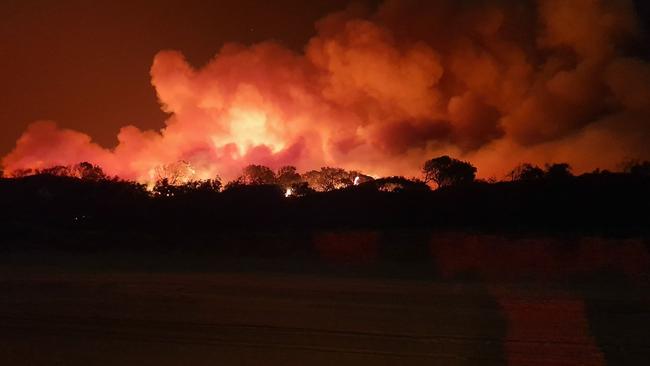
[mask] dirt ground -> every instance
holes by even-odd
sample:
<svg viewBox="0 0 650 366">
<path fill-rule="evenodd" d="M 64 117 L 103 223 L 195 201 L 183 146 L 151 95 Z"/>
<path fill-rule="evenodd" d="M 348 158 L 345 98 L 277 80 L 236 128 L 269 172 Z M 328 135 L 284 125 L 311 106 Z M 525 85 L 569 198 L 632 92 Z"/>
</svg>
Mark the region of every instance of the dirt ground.
<svg viewBox="0 0 650 366">
<path fill-rule="evenodd" d="M 67 260 L 42 260 L 50 254 L 24 254 L 0 261 L 0 365 L 9 365 L 437 365 L 645 365 L 650 359 L 650 303 L 648 293 L 647 247 L 636 244 L 589 244 L 589 249 L 555 253 L 545 245 L 514 246 L 495 256 L 493 248 L 470 242 L 455 246 L 435 245 L 430 262 L 435 271 L 413 271 L 407 276 L 395 276 L 395 268 L 407 269 L 413 261 L 394 264 L 389 275 L 371 271 L 271 270 L 261 265 L 222 266 L 217 270 L 179 268 L 138 270 L 136 265 L 97 265 L 77 257 Z M 345 248 L 344 257 L 353 266 L 368 265 L 367 242 L 361 261 L 354 261 L 356 255 Z M 339 237 L 331 240 L 338 243 L 325 257 L 341 252 Z"/>
</svg>

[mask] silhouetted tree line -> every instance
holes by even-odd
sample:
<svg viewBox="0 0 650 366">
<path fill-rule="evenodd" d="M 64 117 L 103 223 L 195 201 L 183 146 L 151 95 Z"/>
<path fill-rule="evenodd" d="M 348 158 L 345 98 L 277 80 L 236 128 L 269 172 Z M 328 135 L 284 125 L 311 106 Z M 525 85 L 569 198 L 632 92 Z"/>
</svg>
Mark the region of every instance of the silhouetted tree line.
<svg viewBox="0 0 650 366">
<path fill-rule="evenodd" d="M 73 233 L 78 230 L 106 233 L 140 232 L 163 237 L 174 236 L 187 237 L 231 230 L 308 230 L 316 228 L 390 228 L 411 227 L 433 229 L 585 232 L 608 233 L 647 233 L 650 226 L 650 162 L 629 163 L 624 172 L 600 171 L 574 176 L 568 163 L 551 164 L 542 168 L 529 164 L 522 164 L 511 171 L 506 181 L 488 182 L 475 179 L 476 169 L 470 163 L 444 156 L 427 161 L 423 167 L 423 180 L 400 177 L 372 178 L 359 172 L 327 167 L 299 174 L 294 167 L 283 167 L 275 171 L 261 165 L 251 165 L 244 168 L 240 177 L 224 185 L 218 177 L 210 180 L 188 180 L 187 175 L 172 173 L 178 170 L 193 171 L 186 163 L 160 169 L 159 179 L 153 187 L 109 177 L 98 167 L 86 162 L 69 167 L 55 167 L 35 172 L 19 172 L 11 177 L 0 179 L 0 220 L 5 228 L 4 237 L 28 237 L 37 232 L 46 237 L 54 232 Z M 436 183 L 438 189 L 432 190 L 428 182 Z"/>
<path fill-rule="evenodd" d="M 315 192 L 327 192 L 363 183 L 374 179 L 357 171 L 347 171 L 341 168 L 323 167 L 319 170 L 312 170 L 299 175 L 296 168 L 292 166 L 286 166 L 282 167 L 275 172 L 266 166 L 258 165 L 248 165 L 243 170 L 241 175 L 236 179 L 228 183 L 225 187 L 226 190 L 239 186 L 262 185 L 277 185 L 286 190 L 290 189 L 293 195 L 302 195 Z"/>
<path fill-rule="evenodd" d="M 105 180 L 109 178 L 100 167 L 87 162 L 82 162 L 75 165 L 67 166 L 59 165 L 42 169 L 22 169 L 12 172 L 11 177 L 15 178 L 19 178 L 34 175 L 47 175 L 65 177 L 72 177 L 87 180 Z M 4 177 L 4 173 L 0 170 L 0 177 Z"/>
</svg>

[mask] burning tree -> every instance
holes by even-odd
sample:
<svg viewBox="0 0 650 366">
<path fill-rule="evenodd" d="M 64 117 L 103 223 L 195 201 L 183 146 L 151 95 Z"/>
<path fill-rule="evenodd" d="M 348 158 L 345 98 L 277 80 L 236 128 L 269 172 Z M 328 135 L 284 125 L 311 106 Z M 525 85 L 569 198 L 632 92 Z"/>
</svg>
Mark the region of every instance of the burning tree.
<svg viewBox="0 0 650 366">
<path fill-rule="evenodd" d="M 294 166 L 284 166 L 277 170 L 276 176 L 277 184 L 285 189 L 285 197 L 296 196 L 300 196 L 305 195 L 308 191 L 308 184 L 302 180 L 301 174 L 299 174 Z"/>
<path fill-rule="evenodd" d="M 15 171 L 12 175 L 16 178 L 29 175 L 40 174 L 62 177 L 69 177 L 87 180 L 91 180 L 95 181 L 104 180 L 108 178 L 101 167 L 92 164 L 88 162 L 82 162 L 77 164 L 64 166 L 65 165 L 57 165 L 39 170 L 21 170 Z"/>
<path fill-rule="evenodd" d="M 366 182 L 373 179 L 373 178 L 356 171 L 347 171 L 341 168 L 323 167 L 318 171 L 316 170 L 309 171 L 303 174 L 302 178 L 314 189 L 318 191 L 331 191 L 337 189 L 339 189 Z"/>
<path fill-rule="evenodd" d="M 56 165 L 51 167 L 42 169 L 38 171 L 36 171 L 36 174 L 42 174 L 63 177 L 69 177 L 73 176 L 71 167 L 67 166 L 60 165 Z"/>
<path fill-rule="evenodd" d="M 174 186 L 182 185 L 191 181 L 195 180 L 196 173 L 195 169 L 191 165 L 191 164 L 185 161 L 178 161 L 178 162 L 162 165 L 153 169 L 153 177 L 156 182 L 166 181 L 166 184 Z"/>
<path fill-rule="evenodd" d="M 331 191 L 352 184 L 345 170 L 339 168 L 323 167 L 319 171 L 315 170 L 309 171 L 303 174 L 303 179 L 314 189 L 318 191 Z"/>
<path fill-rule="evenodd" d="M 372 183 L 377 190 L 383 192 L 426 192 L 430 191 L 429 185 L 420 180 L 411 180 L 404 177 L 398 176 L 393 176 L 391 177 L 387 177 L 376 179 Z"/>
<path fill-rule="evenodd" d="M 14 170 L 10 173 L 10 177 L 15 178 L 21 178 L 35 174 L 35 172 L 33 169 L 29 168 L 27 169 L 18 169 Z"/>
<path fill-rule="evenodd" d="M 373 177 L 366 175 L 358 171 L 349 171 L 348 173 L 349 175 L 352 179 L 353 185 L 359 185 L 368 182 L 372 181 L 375 179 Z"/>
<path fill-rule="evenodd" d="M 83 162 L 73 166 L 70 170 L 70 174 L 75 177 L 86 180 L 90 180 L 97 181 L 107 179 L 107 175 L 106 175 L 101 167 L 92 164 L 88 162 Z"/>
<path fill-rule="evenodd" d="M 294 166 L 286 166 L 279 168 L 276 175 L 277 179 L 277 183 L 281 186 L 285 188 L 293 187 L 293 186 L 303 182 L 301 175 L 299 174 Z"/>
<path fill-rule="evenodd" d="M 467 162 L 452 158 L 445 155 L 429 160 L 424 164 L 423 171 L 425 182 L 434 182 L 440 187 L 444 187 L 471 182 L 475 179 L 475 175 L 477 170 L 474 166 Z"/>
<path fill-rule="evenodd" d="M 193 196 L 211 194 L 221 191 L 222 184 L 220 178 L 216 177 L 215 179 L 201 180 L 196 180 L 177 185 L 171 185 L 166 179 L 158 180 L 152 190 L 153 196 L 164 197 L 174 197 L 195 195 Z"/>
</svg>

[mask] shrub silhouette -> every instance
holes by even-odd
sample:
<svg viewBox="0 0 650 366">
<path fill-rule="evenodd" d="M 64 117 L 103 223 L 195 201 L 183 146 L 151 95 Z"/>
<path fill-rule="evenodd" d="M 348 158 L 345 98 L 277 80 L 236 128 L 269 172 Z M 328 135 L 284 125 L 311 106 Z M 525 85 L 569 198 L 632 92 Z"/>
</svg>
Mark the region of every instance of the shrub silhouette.
<svg viewBox="0 0 650 366">
<path fill-rule="evenodd" d="M 533 181 L 540 180 L 544 178 L 545 174 L 544 170 L 536 166 L 532 165 L 528 163 L 524 163 L 514 168 L 508 175 L 511 181 Z"/>
<path fill-rule="evenodd" d="M 546 166 L 545 177 L 550 180 L 555 181 L 565 181 L 571 179 L 573 176 L 570 165 L 566 163 L 555 163 Z"/>
<path fill-rule="evenodd" d="M 629 173 L 635 176 L 642 177 L 650 177 L 650 161 L 645 161 L 643 162 L 637 162 L 630 166 L 627 170 Z"/>
</svg>

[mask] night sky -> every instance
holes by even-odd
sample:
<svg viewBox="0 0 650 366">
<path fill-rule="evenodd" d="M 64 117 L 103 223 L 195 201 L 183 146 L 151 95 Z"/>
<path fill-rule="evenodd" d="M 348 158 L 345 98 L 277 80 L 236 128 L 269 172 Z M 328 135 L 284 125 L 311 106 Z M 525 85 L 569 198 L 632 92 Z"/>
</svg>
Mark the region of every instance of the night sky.
<svg viewBox="0 0 650 366">
<path fill-rule="evenodd" d="M 255 1 L 7 1 L 0 2 L 0 79 L 3 87 L 0 102 L 0 158 L 5 171 L 71 164 L 83 159 L 102 166 L 111 174 L 142 181 L 150 169 L 180 160 L 201 167 L 204 176 L 232 177 L 246 164 L 259 163 L 271 166 L 294 165 L 303 171 L 330 164 L 375 175 L 416 175 L 427 158 L 445 153 L 475 162 L 481 177 L 501 177 L 516 164 L 566 161 L 580 173 L 598 168 L 617 169 L 624 160 L 650 158 L 648 116 L 650 103 L 650 57 L 647 27 L 650 6 L 647 1 L 470 0 L 462 1 L 375 0 Z M 232 42 L 244 45 L 216 56 L 225 44 Z M 32 124 L 37 121 L 54 121 L 58 124 Z"/>
<path fill-rule="evenodd" d="M 314 22 L 326 14 L 346 8 L 348 0 L 324 0 L 302 1 L 282 0 L 269 2 L 249 0 L 231 1 L 94 1 L 9 0 L 0 2 L 0 77 L 3 87 L 0 109 L 1 132 L 0 137 L 0 155 L 6 154 L 29 123 L 41 119 L 54 120 L 63 126 L 87 132 L 99 143 L 106 146 L 115 146 L 117 129 L 129 122 L 143 128 L 161 128 L 166 117 L 157 102 L 149 73 L 154 55 L 162 49 L 181 50 L 192 64 L 199 66 L 207 62 L 225 42 L 254 43 L 272 39 L 299 51 L 314 33 Z"/>
</svg>

